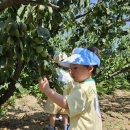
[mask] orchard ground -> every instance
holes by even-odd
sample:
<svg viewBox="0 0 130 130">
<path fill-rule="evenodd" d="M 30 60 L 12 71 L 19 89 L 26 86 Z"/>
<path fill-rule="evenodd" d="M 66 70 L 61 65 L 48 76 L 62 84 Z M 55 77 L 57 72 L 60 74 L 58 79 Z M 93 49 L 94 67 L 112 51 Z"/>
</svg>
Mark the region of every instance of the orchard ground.
<svg viewBox="0 0 130 130">
<path fill-rule="evenodd" d="M 0 117 L 0 130 L 42 130 L 44 127 L 44 130 L 47 130 L 48 124 L 49 124 L 48 119 L 48 115 L 44 112 L 44 108 L 45 100 L 43 101 L 38 101 L 34 96 L 30 95 L 24 95 L 22 98 L 16 99 L 15 105 L 13 106 L 8 106 L 8 113 L 6 117 Z M 115 90 L 113 94 L 109 95 L 107 95 L 99 96 L 99 100 L 100 104 L 102 117 L 103 123 L 103 130 L 130 130 L 130 91 L 126 90 Z M 62 130 L 62 121 L 57 121 L 56 124 L 58 130 Z"/>
</svg>

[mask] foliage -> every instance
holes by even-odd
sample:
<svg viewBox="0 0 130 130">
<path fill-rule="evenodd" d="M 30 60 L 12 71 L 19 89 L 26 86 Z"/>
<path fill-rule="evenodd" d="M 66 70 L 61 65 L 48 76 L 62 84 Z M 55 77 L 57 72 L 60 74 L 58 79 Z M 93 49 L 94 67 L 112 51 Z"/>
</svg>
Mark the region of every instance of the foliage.
<svg viewBox="0 0 130 130">
<path fill-rule="evenodd" d="M 2 117 L 6 115 L 7 111 L 8 110 L 4 108 L 0 108 L 0 116 Z"/>
<path fill-rule="evenodd" d="M 99 1 L 96 3 L 92 3 L 91 1 L 83 0 L 78 1 L 74 0 L 50 0 L 52 1 L 45 0 L 33 1 L 29 3 L 21 3 L 17 3 L 17 1 L 13 1 L 14 3 L 11 7 L 9 1 L 7 0 L 0 3 L 8 2 L 6 4 L 2 4 L 8 6 L 0 12 L 0 79 L 0 84 L 1 86 L 8 82 L 8 87 L 0 97 L 0 101 L 2 105 L 13 93 L 16 89 L 15 85 L 18 81 L 25 89 L 30 87 L 30 91 L 37 94 L 37 84 L 40 77 L 46 76 L 49 78 L 51 86 L 58 87 L 55 89 L 60 90 L 60 85 L 57 85 L 56 75 L 52 60 L 55 50 L 64 51 L 69 55 L 70 55 L 73 49 L 78 46 L 83 47 L 88 47 L 93 45 L 97 46 L 100 50 L 101 59 L 102 63 L 96 79 L 100 88 L 99 91 L 102 92 L 109 90 L 113 90 L 113 88 L 118 87 L 121 83 L 123 88 L 127 81 L 129 87 L 129 79 L 128 81 L 130 61 L 129 55 L 130 49 L 130 43 L 129 28 L 124 28 L 125 24 L 129 20 L 130 12 L 130 2 L 126 0 L 125 1 L 121 0 L 116 1 L 110 0 Z M 128 70 L 124 69 L 122 70 L 126 66 Z M 121 76 L 122 80 L 119 80 Z M 114 84 L 116 81 L 116 85 Z"/>
<path fill-rule="evenodd" d="M 11 106 L 12 104 L 12 107 L 15 103 L 15 101 L 17 97 L 16 97 L 14 93 L 13 97 L 12 95 L 7 102 L 7 104 Z"/>
<path fill-rule="evenodd" d="M 98 83 L 97 84 L 98 93 L 100 94 L 104 94 L 105 93 L 110 94 L 116 89 L 130 89 L 130 84 L 124 77 L 120 76 L 121 77 L 111 78 L 111 80 L 104 80 Z"/>
</svg>

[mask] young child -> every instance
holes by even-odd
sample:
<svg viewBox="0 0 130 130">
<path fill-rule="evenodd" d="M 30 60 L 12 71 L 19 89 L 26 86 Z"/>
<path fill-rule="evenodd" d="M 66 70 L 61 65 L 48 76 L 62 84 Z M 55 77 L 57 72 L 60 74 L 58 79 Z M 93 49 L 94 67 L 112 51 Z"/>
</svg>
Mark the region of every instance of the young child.
<svg viewBox="0 0 130 130">
<path fill-rule="evenodd" d="M 59 94 L 50 88 L 49 85 L 48 81 L 45 77 L 44 79 L 40 81 L 39 86 L 40 90 L 44 93 L 52 100 L 57 104 L 63 108 L 68 112 L 70 119 L 70 130 L 102 130 L 102 124 L 98 100 L 96 87 L 94 79 L 92 79 L 92 76 L 96 69 L 100 64 L 100 60 L 97 55 L 93 52 L 87 49 L 81 48 L 78 48 L 74 49 L 71 56 L 61 62 L 60 64 L 65 66 L 69 66 L 71 75 L 72 76 L 74 80 L 73 85 L 70 84 L 70 88 L 71 88 L 68 95 L 64 96 Z"/>
<path fill-rule="evenodd" d="M 45 108 L 45 112 L 49 114 L 50 127 L 49 130 L 55 130 L 56 115 L 58 114 L 62 115 L 61 117 L 63 118 L 64 128 L 64 130 L 68 130 L 69 126 L 68 117 L 67 113 L 62 108 L 56 104 L 49 98 L 48 98 L 46 102 Z M 72 79 L 68 71 L 67 72 L 67 68 L 60 66 L 59 67 L 59 62 L 65 59 L 66 57 L 67 59 L 67 55 L 63 52 L 56 52 L 53 58 L 54 65 L 55 65 L 58 76 L 58 81 L 59 81 L 63 84 L 60 84 L 64 86 L 62 86 L 64 95 L 66 94 L 64 93 L 66 93 L 64 89 L 65 89 L 66 84 L 72 80 Z"/>
</svg>

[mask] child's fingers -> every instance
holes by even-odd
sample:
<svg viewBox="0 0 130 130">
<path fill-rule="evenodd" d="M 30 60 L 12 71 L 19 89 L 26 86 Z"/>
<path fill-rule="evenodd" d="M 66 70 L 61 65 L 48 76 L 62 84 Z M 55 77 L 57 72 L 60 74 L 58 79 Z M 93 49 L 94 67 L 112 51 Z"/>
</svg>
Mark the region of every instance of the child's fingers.
<svg viewBox="0 0 130 130">
<path fill-rule="evenodd" d="M 48 84 L 48 79 L 47 78 L 43 78 L 45 79 L 41 79 L 39 82 L 39 85 L 43 85 L 43 86 L 47 84 Z"/>
<path fill-rule="evenodd" d="M 44 77 L 39 77 L 38 81 L 41 82 L 39 81 L 44 80 L 45 77 L 46 79 L 45 75 Z"/>
<path fill-rule="evenodd" d="M 48 80 L 45 76 L 44 81 L 44 83 L 48 83 Z"/>
<path fill-rule="evenodd" d="M 45 77 L 42 79 L 47 80 L 47 78 Z"/>
<path fill-rule="evenodd" d="M 43 86 L 45 81 L 42 79 L 39 81 L 39 87 Z"/>
</svg>

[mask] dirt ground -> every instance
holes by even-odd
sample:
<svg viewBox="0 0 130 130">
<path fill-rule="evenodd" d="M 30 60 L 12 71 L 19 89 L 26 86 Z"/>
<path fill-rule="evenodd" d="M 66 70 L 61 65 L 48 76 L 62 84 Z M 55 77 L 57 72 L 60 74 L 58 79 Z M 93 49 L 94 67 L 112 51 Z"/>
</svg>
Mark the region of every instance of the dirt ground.
<svg viewBox="0 0 130 130">
<path fill-rule="evenodd" d="M 14 107 L 10 106 L 8 108 L 8 115 L 5 117 L 0 117 L 0 130 L 42 130 L 44 126 L 44 130 L 47 130 L 48 122 L 48 116 L 44 111 L 44 107 L 45 101 L 38 101 L 34 96 L 30 95 L 25 95 L 25 96 L 16 100 L 15 105 Z M 112 95 L 108 95 L 100 96 L 99 99 L 101 110 L 102 117 L 103 123 L 103 130 L 130 130 L 130 91 L 122 90 L 116 90 Z M 62 130 L 62 121 L 57 121 L 56 126 L 57 124 L 57 129 Z"/>
</svg>

